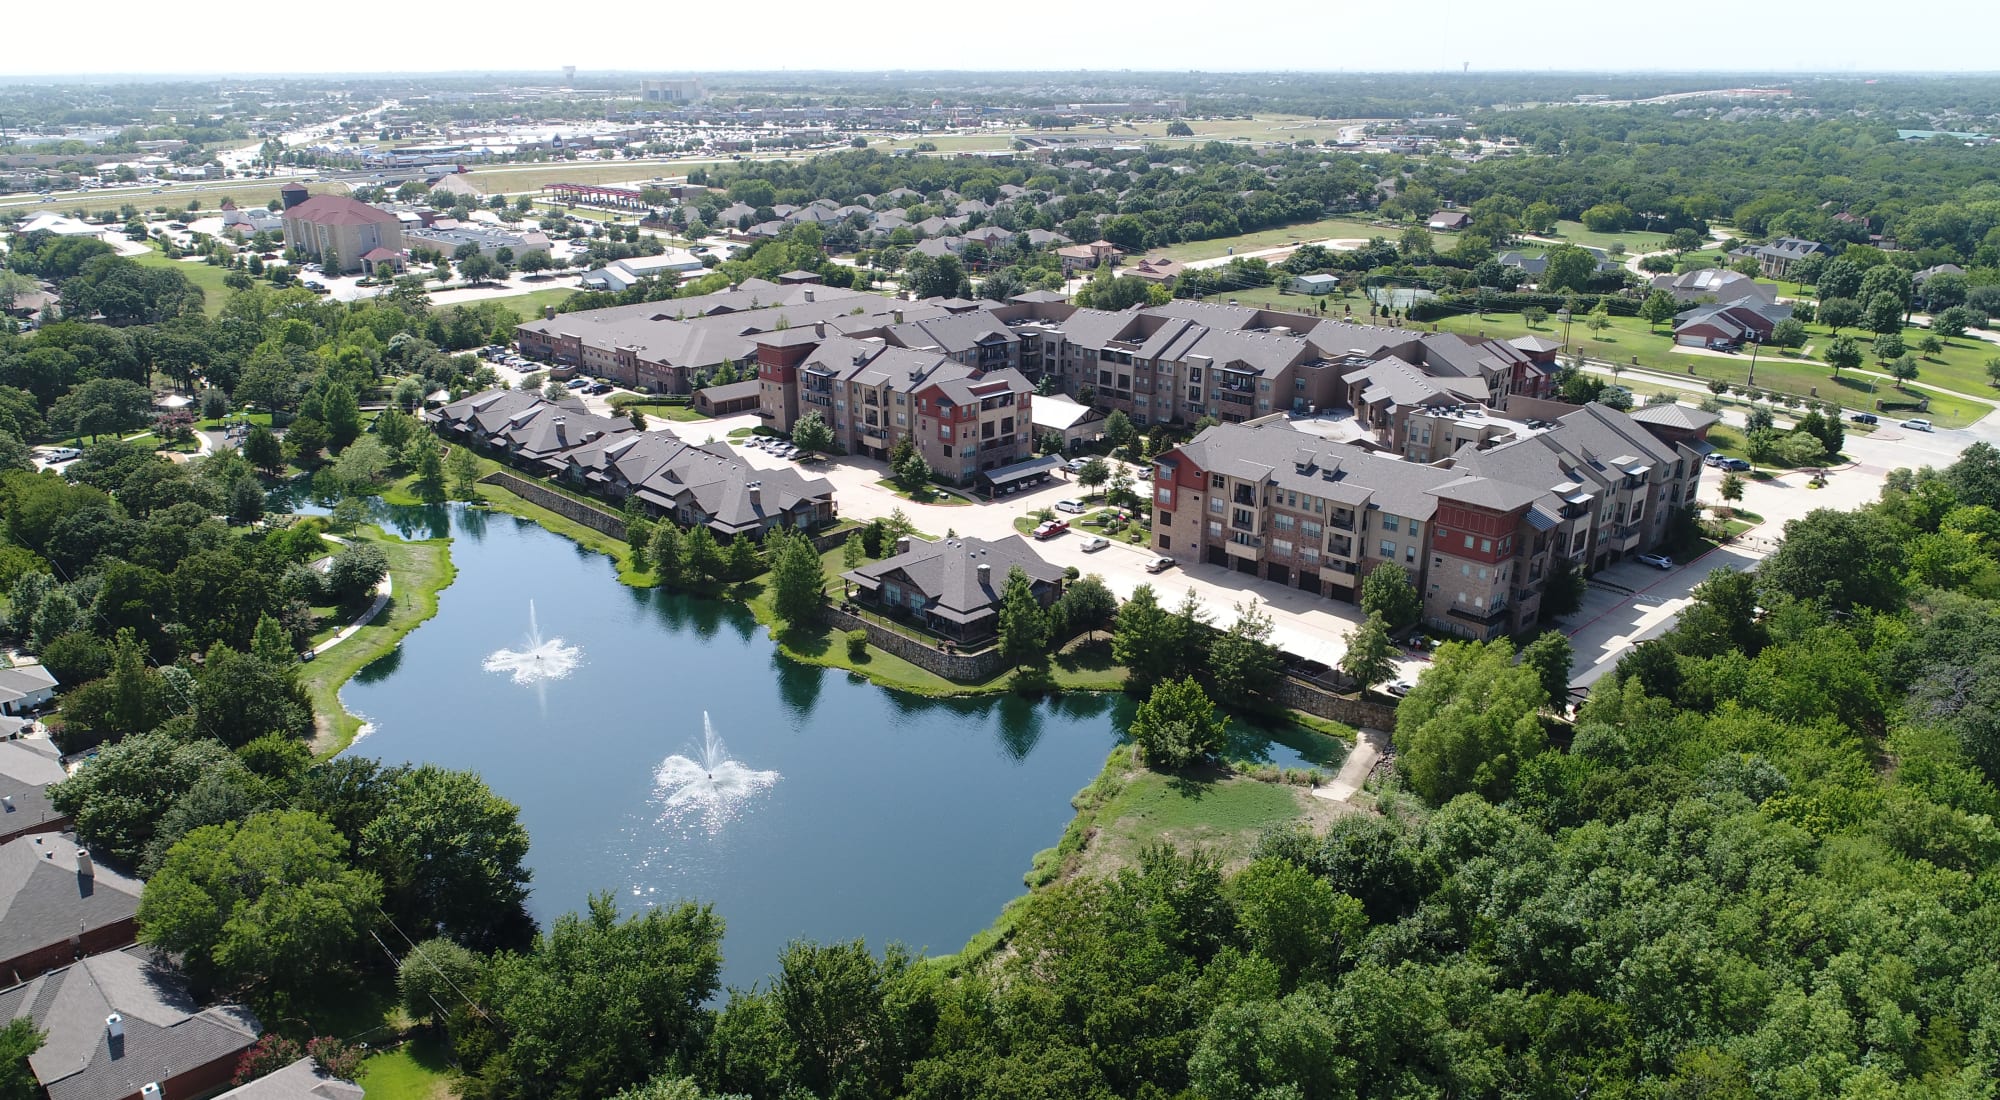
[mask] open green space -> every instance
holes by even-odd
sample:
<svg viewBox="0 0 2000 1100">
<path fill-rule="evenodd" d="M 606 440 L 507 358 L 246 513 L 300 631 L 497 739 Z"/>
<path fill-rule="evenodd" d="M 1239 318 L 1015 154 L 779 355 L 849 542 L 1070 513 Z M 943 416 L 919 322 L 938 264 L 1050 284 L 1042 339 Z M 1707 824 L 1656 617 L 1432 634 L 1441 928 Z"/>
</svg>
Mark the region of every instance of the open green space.
<svg viewBox="0 0 2000 1100">
<path fill-rule="evenodd" d="M 178 271 L 204 291 L 204 312 L 211 317 L 219 315 L 228 298 L 234 293 L 224 282 L 226 269 L 199 261 L 187 261 L 171 259 L 164 255 L 155 241 L 146 254 L 129 257 L 140 265 Z"/>
<path fill-rule="evenodd" d="M 638 402 L 619 405 L 619 412 L 626 412 L 635 408 L 649 416 L 677 422 L 691 422 L 706 421 L 713 418 L 694 409 L 691 405 L 651 402 Z"/>
<path fill-rule="evenodd" d="M 481 304 L 490 303 L 500 305 L 512 311 L 523 321 L 542 319 L 546 307 L 560 304 L 578 291 L 575 287 L 561 286 L 535 290 L 513 295 L 499 296 L 483 300 Z"/>
<path fill-rule="evenodd" d="M 1630 230 L 1605 232 L 1589 230 L 1581 221 L 1561 220 L 1549 237 L 1566 243 L 1612 251 L 1615 246 L 1622 246 L 1626 254 L 1632 255 L 1660 250 L 1666 247 L 1666 234 L 1654 231 Z M 1544 242 L 1529 242 L 1539 247 L 1548 247 Z"/>
<path fill-rule="evenodd" d="M 1309 790 L 1288 784 L 1258 781 L 1219 769 L 1173 776 L 1150 770 L 1135 770 L 1127 774 L 1119 791 L 1096 812 L 1096 834 L 1090 839 L 1081 863 L 1085 872 L 1100 873 L 1135 863 L 1139 852 L 1149 844 L 1167 842 L 1183 850 L 1204 848 L 1230 866 L 1244 862 L 1266 830 L 1300 819 L 1312 808 Z"/>
<path fill-rule="evenodd" d="M 451 1085 L 453 1074 L 447 1052 L 438 1040 L 423 1037 L 371 1056 L 362 1062 L 356 1083 L 363 1087 L 365 1100 L 447 1100 L 455 1094 Z"/>
<path fill-rule="evenodd" d="M 381 614 L 350 637 L 302 667 L 300 678 L 313 703 L 316 729 L 314 748 L 318 755 L 330 756 L 346 749 L 360 729 L 361 720 L 345 711 L 338 696 L 341 687 L 365 665 L 390 652 L 410 631 L 436 613 L 438 592 L 451 583 L 455 573 L 450 557 L 448 540 L 405 541 L 379 528 L 370 527 L 347 536 L 350 540 L 369 541 L 380 547 L 388 557 L 393 594 Z"/>
<path fill-rule="evenodd" d="M 1394 241 L 1404 227 L 1380 227 L 1363 220 L 1348 218 L 1332 218 L 1254 232 L 1233 237 L 1185 242 L 1150 251 L 1148 255 L 1161 256 L 1180 261 L 1221 257 L 1232 254 L 1241 256 L 1251 252 L 1326 239 L 1367 239 L 1379 235 Z M 1456 237 L 1454 233 L 1434 233 L 1434 239 L 1446 243 Z"/>
</svg>

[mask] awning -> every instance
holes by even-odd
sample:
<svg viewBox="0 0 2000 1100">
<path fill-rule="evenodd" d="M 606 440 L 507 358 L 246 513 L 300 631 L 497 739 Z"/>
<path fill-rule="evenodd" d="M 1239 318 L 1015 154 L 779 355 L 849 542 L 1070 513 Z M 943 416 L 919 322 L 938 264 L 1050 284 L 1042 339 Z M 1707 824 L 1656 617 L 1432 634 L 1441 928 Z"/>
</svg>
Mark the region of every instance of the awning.
<svg viewBox="0 0 2000 1100">
<path fill-rule="evenodd" d="M 991 484 L 996 485 L 1007 484 L 1038 475 L 1050 474 L 1063 463 L 1059 455 L 1048 455 L 988 471 L 985 475 Z"/>
</svg>

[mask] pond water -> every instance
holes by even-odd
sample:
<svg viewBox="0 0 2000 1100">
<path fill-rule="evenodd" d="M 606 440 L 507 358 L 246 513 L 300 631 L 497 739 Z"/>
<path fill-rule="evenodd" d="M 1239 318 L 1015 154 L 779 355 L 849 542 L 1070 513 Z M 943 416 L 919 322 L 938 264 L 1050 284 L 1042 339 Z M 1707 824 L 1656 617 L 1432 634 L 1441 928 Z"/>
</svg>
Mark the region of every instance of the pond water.
<svg viewBox="0 0 2000 1100">
<path fill-rule="evenodd" d="M 1068 800 L 1094 777 L 1130 717 L 1126 699 L 1103 695 L 932 700 L 884 690 L 850 675 L 785 660 L 749 614 L 734 604 L 635 590 L 618 584 L 610 561 L 514 516 L 456 507 L 386 510 L 388 524 L 416 537 L 451 534 L 457 578 L 440 596 L 439 614 L 344 688 L 345 705 L 370 725 L 351 753 L 479 771 L 496 792 L 518 804 L 532 839 L 530 911 L 544 924 L 606 889 L 628 910 L 690 898 L 712 902 L 726 922 L 724 981 L 743 986 L 766 977 L 789 939 L 865 939 L 875 950 L 894 940 L 936 955 L 956 951 L 1019 893 L 1034 851 L 1056 844 L 1073 813 Z M 1300 752 L 1249 735 L 1238 754 L 1300 767 Z"/>
<path fill-rule="evenodd" d="M 1405 310 L 1415 303 L 1436 297 L 1435 293 L 1429 289 L 1396 287 L 1374 287 L 1367 290 L 1368 297 L 1379 305 L 1398 310 Z"/>
</svg>

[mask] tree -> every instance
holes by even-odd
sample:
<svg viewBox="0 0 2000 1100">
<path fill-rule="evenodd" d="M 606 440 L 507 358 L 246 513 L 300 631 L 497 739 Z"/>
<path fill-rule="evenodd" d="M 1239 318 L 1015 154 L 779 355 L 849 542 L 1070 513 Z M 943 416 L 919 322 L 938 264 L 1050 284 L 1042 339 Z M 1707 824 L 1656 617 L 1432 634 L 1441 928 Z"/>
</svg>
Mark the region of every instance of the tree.
<svg viewBox="0 0 2000 1100">
<path fill-rule="evenodd" d="M 1945 340 L 1955 339 L 1963 336 L 1970 328 L 1984 323 L 1987 319 L 1970 307 L 1956 305 L 1941 310 L 1933 315 L 1931 325 L 1932 331 Z"/>
<path fill-rule="evenodd" d="M 1900 333 L 1903 325 L 1903 302 L 1892 293 L 1881 292 L 1868 299 L 1864 312 L 1866 327 L 1879 335 L 1894 335 Z"/>
<path fill-rule="evenodd" d="M 1801 430 L 1784 434 L 1776 443 L 1776 457 L 1786 465 L 1796 467 L 1811 465 L 1824 459 L 1826 452 L 1823 443 L 1812 434 Z"/>
<path fill-rule="evenodd" d="M 1309 974 L 1328 974 L 1349 954 L 1357 949 L 1368 930 L 1368 920 L 1359 899 L 1339 893 L 1324 879 L 1287 860 L 1267 856 L 1248 865 L 1228 883 L 1236 905 L 1237 922 L 1250 949 L 1278 966 L 1283 988 L 1291 989 Z"/>
<path fill-rule="evenodd" d="M 1077 474 L 1077 481 L 1087 494 L 1104 484 L 1111 478 L 1111 465 L 1100 457 L 1094 456 L 1087 460 Z"/>
<path fill-rule="evenodd" d="M 1900 601 L 1903 549 L 1889 520 L 1871 511 L 1844 512 L 1818 508 L 1799 519 L 1787 521 L 1779 548 L 1759 565 L 1756 576 L 1767 592 L 1802 601 L 1816 601 L 1833 610 L 1848 611 L 1860 606 L 1886 610 Z"/>
<path fill-rule="evenodd" d="M 1362 583 L 1360 605 L 1364 614 L 1381 616 L 1391 631 L 1404 629 L 1415 624 L 1421 616 L 1422 596 L 1416 589 L 1404 567 L 1395 563 L 1382 563 L 1367 574 Z"/>
<path fill-rule="evenodd" d="M 447 935 L 460 943 L 491 949 L 520 946 L 530 925 L 524 907 L 530 873 L 523 865 L 530 842 L 514 804 L 494 794 L 476 773 L 424 765 L 394 772 L 382 811 L 354 837 L 357 864 L 381 881 L 386 911 L 411 936 Z"/>
<path fill-rule="evenodd" d="M 40 1049 L 46 1038 L 46 1033 L 40 1030 L 29 1016 L 20 1016 L 10 1021 L 0 1032 L 0 1100 L 34 1100 L 43 1095 L 43 1091 L 28 1059 Z"/>
<path fill-rule="evenodd" d="M 1705 242 L 1701 233 L 1690 227 L 1683 227 L 1674 230 L 1668 237 L 1667 245 L 1677 256 L 1701 249 Z"/>
<path fill-rule="evenodd" d="M 454 446 L 445 462 L 446 472 L 450 479 L 453 497 L 462 500 L 473 500 L 477 494 L 477 485 L 480 475 L 478 461 L 469 448 L 464 446 Z"/>
<path fill-rule="evenodd" d="M 1639 313 L 1648 323 L 1650 328 L 1656 329 L 1661 324 L 1673 319 L 1680 307 L 1671 294 L 1663 290 L 1654 290 L 1641 304 Z"/>
<path fill-rule="evenodd" d="M 1195 135 L 1191 126 L 1183 120 L 1176 119 L 1168 123 L 1166 130 L 1167 137 L 1191 137 Z"/>
<path fill-rule="evenodd" d="M 338 602 L 352 606 L 370 596 L 390 570 L 386 553 L 376 544 L 358 541 L 334 556 L 326 572 L 329 590 Z"/>
<path fill-rule="evenodd" d="M 130 866 L 136 866 L 166 813 L 202 777 L 228 768 L 232 761 L 227 749 L 212 741 L 182 742 L 161 732 L 139 732 L 103 749 L 88 767 L 48 789 L 50 801 L 59 812 L 74 819 L 78 836 L 94 848 Z"/>
<path fill-rule="evenodd" d="M 1719 485 L 1719 495 L 1733 507 L 1743 499 L 1745 487 L 1745 480 L 1739 472 L 1731 470 L 1725 473 Z"/>
<path fill-rule="evenodd" d="M 532 249 L 523 254 L 518 261 L 518 266 L 521 271 L 532 276 L 549 269 L 554 266 L 552 257 L 547 250 L 539 249 Z"/>
<path fill-rule="evenodd" d="M 1548 630 L 1541 634 L 1521 651 L 1520 664 L 1534 670 L 1551 707 L 1560 707 L 1567 698 L 1574 656 L 1573 648 L 1568 636 L 1559 630 Z"/>
<path fill-rule="evenodd" d="M 1851 298 L 1825 298 L 1817 305 L 1816 316 L 1821 323 L 1825 324 L 1837 335 L 1842 328 L 1854 326 L 1862 320 L 1862 309 L 1859 303 Z"/>
<path fill-rule="evenodd" d="M 1935 334 L 1926 334 L 1918 341 L 1918 350 L 1924 357 L 1934 358 L 1942 352 L 1944 348 L 1942 341 Z"/>
<path fill-rule="evenodd" d="M 1535 670 L 1514 664 L 1512 646 L 1505 641 L 1446 643 L 1399 706 L 1394 740 L 1399 770 L 1423 799 L 1437 806 L 1462 793 L 1475 793 L 1497 804 L 1510 796 L 1516 771 L 1548 746 L 1538 713 L 1548 699 Z"/>
<path fill-rule="evenodd" d="M 1899 355 L 1886 364 L 1892 376 L 1900 383 L 1906 383 L 1915 379 L 1919 373 L 1918 363 L 1915 356 L 1906 352 Z"/>
<path fill-rule="evenodd" d="M 140 941 L 177 955 L 198 982 L 255 994 L 267 1005 L 287 1006 L 346 970 L 361 939 L 373 923 L 382 888 L 374 876 L 346 865 L 347 843 L 326 820 L 306 811 L 278 810 L 257 814 L 242 822 L 196 828 L 177 843 L 146 887 L 137 910 Z"/>
<path fill-rule="evenodd" d="M 415 451 L 415 480 L 413 486 L 419 499 L 428 504 L 441 504 L 448 498 L 445 470 L 442 455 L 442 448 L 435 436 L 425 433 L 412 440 L 410 449 Z"/>
<path fill-rule="evenodd" d="M 1600 298 L 1596 306 L 1586 315 L 1585 322 L 1586 326 L 1592 333 L 1601 335 L 1604 330 L 1610 327 L 1612 323 L 1608 309 L 1608 303 L 1606 299 Z"/>
<path fill-rule="evenodd" d="M 1877 336 L 1873 344 L 1873 355 L 1878 363 L 1887 363 L 1905 354 L 1905 345 L 1900 333 L 1892 331 Z"/>
<path fill-rule="evenodd" d="M 1365 690 L 1387 679 L 1393 674 L 1395 650 L 1386 621 L 1380 612 L 1370 612 L 1364 621 L 1347 635 L 1346 648 L 1339 661 L 1339 668 Z"/>
<path fill-rule="evenodd" d="M 1181 667 L 1183 631 L 1177 618 L 1159 604 L 1151 585 L 1141 584 L 1118 610 L 1115 621 L 1113 644 L 1114 659 L 1128 669 L 1134 687 L 1144 688 L 1167 678 Z"/>
<path fill-rule="evenodd" d="M 703 1005 L 718 992 L 722 922 L 709 907 L 686 903 L 653 907 L 623 921 L 610 894 L 591 897 L 587 914 L 567 914 L 557 919 L 527 953 L 497 955 L 489 965 L 485 1003 L 494 1020 L 494 1040 L 505 1044 L 496 1070 L 505 1076 L 508 1095 L 531 1097 L 605 1097 L 647 1079 L 661 1065 L 694 1063 L 710 1017 Z"/>
<path fill-rule="evenodd" d="M 145 387 L 125 379 L 107 378 L 92 378 L 81 382 L 53 404 L 48 413 L 49 427 L 79 438 L 86 435 L 94 439 L 99 435 L 131 429 L 144 424 L 151 404 L 151 394 Z"/>
<path fill-rule="evenodd" d="M 1034 594 L 1032 581 L 1019 567 L 1010 569 L 1002 590 L 998 629 L 1000 653 L 1007 663 L 1016 667 L 1032 663 L 1046 655 L 1051 633 L 1050 617 Z"/>
<path fill-rule="evenodd" d="M 361 427 L 361 416 L 355 393 L 351 387 L 337 383 L 328 387 L 321 401 L 322 419 L 326 426 L 330 446 L 336 450 L 345 448 L 358 437 Z"/>
<path fill-rule="evenodd" d="M 1862 362 L 1862 352 L 1856 341 L 1850 336 L 1836 336 L 1830 343 L 1823 354 L 1825 361 L 1833 368 L 1834 376 L 1837 380 L 1840 370 L 1857 368 Z"/>
<path fill-rule="evenodd" d="M 933 470 L 920 452 L 912 449 L 903 461 L 892 468 L 892 473 L 897 485 L 907 493 L 914 495 L 926 489 L 933 477 Z"/>
<path fill-rule="evenodd" d="M 266 426 L 259 424 L 252 427 L 242 447 L 243 456 L 251 465 L 268 475 L 275 476 L 282 471 L 284 464 L 283 449 L 276 435 Z"/>
<path fill-rule="evenodd" d="M 480 956 L 450 939 L 434 938 L 418 942 L 398 964 L 397 983 L 402 1004 L 412 1019 L 441 1023 L 459 1010 L 484 973 L 484 963 Z"/>
<path fill-rule="evenodd" d="M 292 460 L 303 467 L 316 464 L 327 445 L 328 437 L 324 426 L 317 420 L 307 417 L 301 417 L 290 425 L 286 432 L 285 441 L 287 451 Z"/>
<path fill-rule="evenodd" d="M 793 426 L 792 443 L 809 456 L 831 451 L 834 445 L 834 437 L 831 429 L 818 411 L 813 410 L 805 413 Z"/>
<path fill-rule="evenodd" d="M 1248 603 L 1237 605 L 1237 619 L 1211 641 L 1207 666 L 1210 679 L 1225 702 L 1240 705 L 1269 690 L 1281 674 L 1283 665 L 1282 654 L 1270 641 L 1274 624 L 1271 615 L 1260 610 L 1254 597 Z"/>
<path fill-rule="evenodd" d="M 1546 266 L 1540 281 L 1543 290 L 1553 292 L 1587 290 L 1596 272 L 1596 259 L 1591 253 L 1577 246 L 1565 244 L 1551 247 L 1546 254 Z"/>
<path fill-rule="evenodd" d="M 823 611 L 825 579 L 822 561 L 809 539 L 799 535 L 786 535 L 773 556 L 771 568 L 775 613 L 792 628 L 800 628 L 817 622 Z"/>
<path fill-rule="evenodd" d="M 1227 723 L 1198 683 L 1191 677 L 1160 682 L 1147 699 L 1136 708 L 1128 732 L 1140 746 L 1149 765 L 1166 770 L 1179 770 L 1212 757 L 1222 750 Z"/>
<path fill-rule="evenodd" d="M 273 664 L 218 642 L 209 648 L 192 694 L 194 727 L 203 736 L 210 737 L 234 749 L 271 733 L 299 737 L 310 733 L 313 723 L 311 702 L 299 682 L 295 662 Z"/>
<path fill-rule="evenodd" d="M 1118 601 L 1099 576 L 1092 574 L 1071 581 L 1051 609 L 1051 622 L 1056 641 L 1065 640 L 1079 633 L 1106 628 L 1113 623 L 1118 611 Z"/>
<path fill-rule="evenodd" d="M 1808 335 L 1804 323 L 1795 317 L 1786 317 L 1774 326 L 1769 342 L 1777 346 L 1787 348 L 1797 348 L 1803 346 Z"/>
</svg>

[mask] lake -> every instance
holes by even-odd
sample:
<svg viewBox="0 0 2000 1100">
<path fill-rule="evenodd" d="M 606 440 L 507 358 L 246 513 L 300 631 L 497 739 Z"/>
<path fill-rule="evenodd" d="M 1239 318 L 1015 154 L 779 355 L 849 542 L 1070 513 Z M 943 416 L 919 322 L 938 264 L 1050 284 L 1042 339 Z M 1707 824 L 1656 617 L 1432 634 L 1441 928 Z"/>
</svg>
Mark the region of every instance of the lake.
<svg viewBox="0 0 2000 1100">
<path fill-rule="evenodd" d="M 938 701 L 885 690 L 845 672 L 801 665 L 784 658 L 746 610 L 736 605 L 619 585 L 610 560 L 516 517 L 458 506 L 388 510 L 387 523 L 417 537 L 450 533 L 457 580 L 440 595 L 439 613 L 344 688 L 343 701 L 370 726 L 349 751 L 396 763 L 428 763 L 480 772 L 494 791 L 518 804 L 532 839 L 530 911 L 544 924 L 608 889 L 626 910 L 689 898 L 712 902 L 726 922 L 724 981 L 743 986 L 767 977 L 787 941 L 865 939 L 873 949 L 894 941 L 934 954 L 955 952 L 1019 893 L 1034 851 L 1055 845 L 1073 814 L 1068 800 L 1095 777 L 1130 716 L 1124 697 L 1078 693 L 1037 701 L 1012 695 Z M 1296 750 L 1252 738 L 1241 751 L 1288 766 L 1305 764 Z M 704 715 L 728 756 L 704 759 Z M 539 650 L 529 641 L 531 601 L 541 637 Z"/>
</svg>

